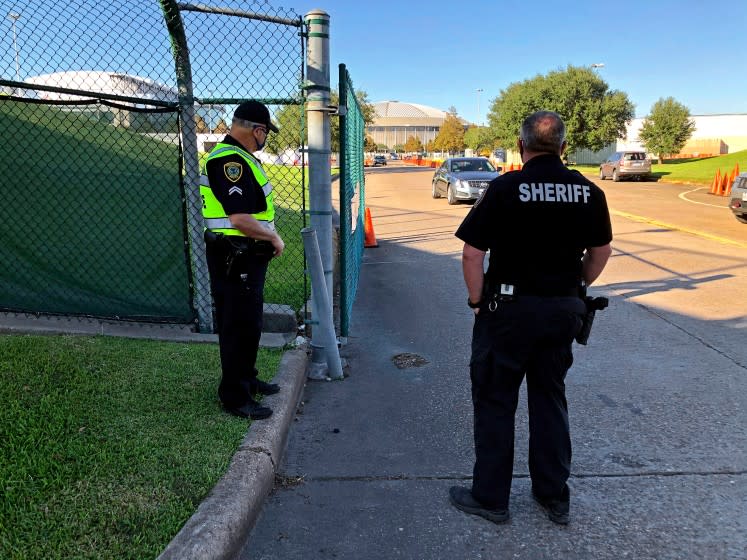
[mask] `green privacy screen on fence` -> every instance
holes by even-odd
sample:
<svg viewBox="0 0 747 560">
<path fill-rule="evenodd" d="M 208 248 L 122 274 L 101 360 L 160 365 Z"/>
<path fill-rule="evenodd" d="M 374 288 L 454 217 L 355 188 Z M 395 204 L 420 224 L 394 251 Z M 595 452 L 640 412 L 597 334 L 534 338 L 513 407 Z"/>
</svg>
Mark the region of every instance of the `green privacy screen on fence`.
<svg viewBox="0 0 747 560">
<path fill-rule="evenodd" d="M 10 55 L 0 57 L 0 173 L 3 197 L 0 220 L 0 311 L 164 322 L 209 324 L 210 294 L 205 263 L 197 176 L 188 173 L 227 132 L 235 106 L 247 99 L 264 100 L 277 120 L 284 111 L 285 127 L 274 152 L 261 154 L 274 186 L 278 228 L 287 245 L 284 255 L 270 266 L 264 300 L 300 309 L 307 299 L 300 229 L 305 225 L 303 126 L 304 37 L 302 18 L 289 9 L 274 9 L 265 1 L 221 0 L 220 6 L 182 4 L 172 0 L 121 2 L 93 0 L 37 0 L 12 4 L 13 35 L 0 36 L 0 47 Z M 178 40 L 171 33 L 176 27 L 182 32 Z"/>
<path fill-rule="evenodd" d="M 7 310 L 151 320 L 189 322 L 193 317 L 190 301 L 188 261 L 184 241 L 184 223 L 178 145 L 142 136 L 128 128 L 112 126 L 104 121 L 109 108 L 98 104 L 99 114 L 79 110 L 89 105 L 74 106 L 30 103 L 28 99 L 15 100 L 15 96 L 0 96 L 0 139 L 6 148 L 0 161 L 0 175 L 4 186 L 0 215 L 0 307 Z M 163 113 L 150 113 L 177 129 L 175 108 Z"/>
<path fill-rule="evenodd" d="M 364 173 L 364 118 L 345 64 L 341 64 L 339 68 L 340 128 L 340 310 L 341 336 L 348 336 L 352 309 L 357 290 L 363 253 L 364 241 L 365 188 Z"/>
</svg>

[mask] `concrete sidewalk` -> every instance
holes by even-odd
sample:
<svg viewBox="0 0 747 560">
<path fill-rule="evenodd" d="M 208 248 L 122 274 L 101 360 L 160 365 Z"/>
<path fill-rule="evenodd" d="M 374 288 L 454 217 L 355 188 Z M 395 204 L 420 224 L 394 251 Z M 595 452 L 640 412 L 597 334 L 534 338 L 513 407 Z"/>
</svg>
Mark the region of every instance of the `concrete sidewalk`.
<svg viewBox="0 0 747 560">
<path fill-rule="evenodd" d="M 571 524 L 566 528 L 553 525 L 531 499 L 526 461 L 527 443 L 526 399 L 523 393 L 517 414 L 515 479 L 511 501 L 512 520 L 502 526 L 456 511 L 447 500 L 448 486 L 470 483 L 473 459 L 472 414 L 468 369 L 472 314 L 464 302 L 458 251 L 424 252 L 407 243 L 420 234 L 412 232 L 388 240 L 379 236 L 380 249 L 366 250 L 349 342 L 343 350 L 352 375 L 343 382 L 306 384 L 302 410 L 292 427 L 281 473 L 286 484 L 276 486 L 238 558 L 242 560 L 351 558 L 456 559 L 469 558 L 680 559 L 684 558 L 739 559 L 747 558 L 747 412 L 744 407 L 747 383 L 744 366 L 679 326 L 675 320 L 611 293 L 611 308 L 599 314 L 589 347 L 574 346 L 576 361 L 567 379 L 574 449 Z"/>
</svg>

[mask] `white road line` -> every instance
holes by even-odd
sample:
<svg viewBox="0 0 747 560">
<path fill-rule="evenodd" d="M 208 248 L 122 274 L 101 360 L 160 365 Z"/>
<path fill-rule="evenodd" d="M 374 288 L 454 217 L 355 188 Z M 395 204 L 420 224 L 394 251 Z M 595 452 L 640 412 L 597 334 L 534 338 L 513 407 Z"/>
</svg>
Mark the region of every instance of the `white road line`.
<svg viewBox="0 0 747 560">
<path fill-rule="evenodd" d="M 708 188 L 709 187 L 700 187 L 695 189 L 681 193 L 677 196 L 681 199 L 688 202 L 701 205 L 719 208 L 724 208 L 724 206 L 705 203 L 695 201 L 687 198 L 686 196 L 687 194 Z"/>
</svg>

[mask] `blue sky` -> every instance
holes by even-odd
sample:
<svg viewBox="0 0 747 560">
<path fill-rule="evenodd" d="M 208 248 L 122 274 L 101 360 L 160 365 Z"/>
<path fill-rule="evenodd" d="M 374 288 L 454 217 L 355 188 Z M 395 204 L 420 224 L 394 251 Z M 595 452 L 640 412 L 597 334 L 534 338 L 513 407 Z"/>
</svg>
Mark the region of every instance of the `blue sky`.
<svg viewBox="0 0 747 560">
<path fill-rule="evenodd" d="M 605 64 L 598 71 L 610 88 L 625 92 L 636 107 L 636 116 L 645 116 L 658 98 L 671 96 L 688 107 L 693 114 L 747 113 L 747 61 L 744 32 L 747 21 L 747 0 L 716 0 L 706 3 L 689 0 L 628 0 L 620 2 L 537 0 L 533 2 L 508 0 L 432 1 L 382 0 L 205 0 L 204 4 L 240 6 L 260 12 L 276 12 L 282 7 L 303 15 L 318 7 L 331 15 L 332 86 L 337 84 L 337 63 L 346 62 L 356 87 L 367 92 L 371 101 L 395 100 L 424 104 L 443 109 L 455 106 L 460 116 L 472 122 L 486 122 L 491 103 L 507 85 L 571 65 Z M 11 77 L 15 74 L 9 10 L 24 14 L 17 27 L 22 77 L 48 72 L 71 69 L 124 71 L 173 83 L 173 61 L 157 0 L 0 0 L 0 75 Z M 215 57 L 217 44 L 231 42 L 225 21 L 188 15 L 187 20 L 197 96 L 232 95 L 227 89 L 234 82 L 242 86 L 246 95 L 273 96 L 261 90 L 262 81 L 242 77 L 248 72 L 251 77 L 275 71 L 261 41 L 248 45 L 229 63 Z M 242 53 L 253 50 L 261 67 L 239 70 Z M 137 26 L 138 32 L 123 40 L 116 11 L 128 14 L 122 25 Z M 292 80 L 292 71 L 276 71 Z M 297 30 L 286 28 L 292 42 Z"/>
<path fill-rule="evenodd" d="M 442 109 L 454 105 L 462 117 L 473 122 L 486 121 L 490 103 L 508 84 L 571 65 L 605 64 L 598 71 L 611 88 L 625 92 L 636 107 L 636 116 L 645 116 L 658 98 L 671 96 L 688 107 L 693 114 L 747 113 L 747 51 L 744 36 L 747 19 L 747 1 L 735 0 L 704 2 L 662 0 L 611 2 L 587 1 L 477 1 L 337 0 L 278 0 L 280 4 L 302 14 L 319 7 L 331 15 L 331 64 L 346 63 L 357 88 L 365 90 L 372 101 L 395 100 L 425 104 Z"/>
</svg>

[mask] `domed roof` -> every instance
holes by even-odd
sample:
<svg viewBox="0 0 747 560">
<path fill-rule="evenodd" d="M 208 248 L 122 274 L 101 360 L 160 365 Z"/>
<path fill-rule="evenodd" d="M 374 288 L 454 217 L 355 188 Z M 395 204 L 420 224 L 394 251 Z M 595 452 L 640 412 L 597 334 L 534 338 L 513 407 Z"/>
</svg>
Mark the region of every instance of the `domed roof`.
<svg viewBox="0 0 747 560">
<path fill-rule="evenodd" d="M 419 104 L 396 101 L 380 101 L 372 104 L 379 118 L 394 118 L 398 119 L 403 118 L 436 119 L 443 120 L 447 116 L 446 112 L 435 108 Z"/>
</svg>

